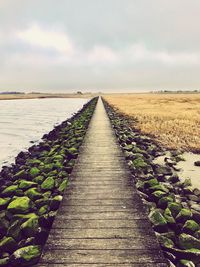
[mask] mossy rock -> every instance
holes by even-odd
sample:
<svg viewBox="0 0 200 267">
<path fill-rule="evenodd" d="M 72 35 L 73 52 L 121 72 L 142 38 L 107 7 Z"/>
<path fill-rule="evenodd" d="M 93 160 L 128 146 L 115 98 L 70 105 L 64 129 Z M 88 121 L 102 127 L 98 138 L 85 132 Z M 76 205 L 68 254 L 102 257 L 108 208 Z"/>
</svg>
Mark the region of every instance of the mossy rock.
<svg viewBox="0 0 200 267">
<path fill-rule="evenodd" d="M 51 211 L 47 214 L 45 214 L 39 217 L 39 225 L 42 227 L 47 228 L 51 228 L 52 225 L 55 217 L 57 213 L 58 212 L 52 211 Z"/>
<path fill-rule="evenodd" d="M 61 195 L 58 195 L 56 196 L 51 200 L 50 205 L 50 209 L 53 210 L 57 210 L 58 209 L 61 202 L 63 198 Z"/>
<path fill-rule="evenodd" d="M 38 184 L 42 184 L 43 180 L 44 182 L 45 177 L 41 175 L 37 176 L 33 179 L 33 183 L 34 182 Z"/>
<path fill-rule="evenodd" d="M 26 178 L 27 174 L 25 170 L 23 170 L 25 169 L 21 170 L 14 175 L 14 179 L 17 179 L 15 180 L 20 179 L 22 178 L 22 179 Z"/>
<path fill-rule="evenodd" d="M 67 186 L 68 182 L 68 180 L 66 180 L 62 181 L 62 182 L 58 188 L 58 191 L 63 193 Z"/>
<path fill-rule="evenodd" d="M 27 162 L 28 165 L 36 165 L 36 166 L 42 163 L 41 162 L 41 161 L 37 159 L 29 159 Z"/>
<path fill-rule="evenodd" d="M 42 215 L 48 213 L 49 208 L 48 210 L 49 206 L 47 205 L 45 205 L 41 207 L 40 208 L 38 212 L 38 215 Z"/>
<path fill-rule="evenodd" d="M 28 197 L 24 196 L 25 197 L 18 197 L 12 201 L 10 203 L 7 208 L 8 211 L 12 213 L 28 213 L 30 211 L 31 207 L 31 201 Z"/>
<path fill-rule="evenodd" d="M 15 214 L 13 215 L 13 219 L 16 219 L 14 220 L 18 219 L 22 219 L 22 222 L 24 222 L 29 219 L 32 218 L 37 218 L 38 217 L 35 213 L 31 212 L 33 213 L 23 214 Z"/>
<path fill-rule="evenodd" d="M 39 175 L 40 171 L 37 167 L 32 167 L 29 172 L 29 173 L 32 178 L 34 178 Z"/>
<path fill-rule="evenodd" d="M 187 220 L 184 225 L 182 229 L 185 233 L 193 234 L 195 232 L 199 230 L 200 230 L 200 228 L 199 224 L 198 224 L 193 220 Z"/>
<path fill-rule="evenodd" d="M 1 195 L 7 197 L 5 196 L 11 197 L 15 194 L 17 189 L 18 189 L 18 186 L 16 185 L 11 185 L 7 187 L 2 191 Z"/>
<path fill-rule="evenodd" d="M 149 192 L 150 192 L 159 191 L 157 190 L 162 191 L 166 193 L 169 193 L 169 191 L 164 185 L 160 184 L 153 186 L 149 188 Z"/>
<path fill-rule="evenodd" d="M 20 180 L 19 183 L 18 187 L 21 189 L 28 189 L 32 187 L 37 186 L 37 183 L 30 181 L 24 180 Z"/>
<path fill-rule="evenodd" d="M 41 198 L 37 200 L 34 202 L 37 208 L 39 208 L 45 205 L 49 205 L 50 201 L 49 197 L 45 197 L 43 194 L 43 198 Z"/>
<path fill-rule="evenodd" d="M 195 267 L 195 264 L 191 261 L 183 259 L 179 261 L 177 267 Z"/>
<path fill-rule="evenodd" d="M 162 235 L 157 235 L 158 240 L 161 246 L 166 248 L 170 248 L 174 247 L 174 242 L 170 239 Z"/>
<path fill-rule="evenodd" d="M 181 204 L 176 202 L 173 202 L 168 204 L 168 208 L 169 208 L 174 218 L 175 217 L 176 217 L 181 210 L 183 208 Z"/>
<path fill-rule="evenodd" d="M 163 197 L 166 196 L 167 193 L 159 190 L 157 191 L 155 191 L 150 195 L 157 201 Z"/>
<path fill-rule="evenodd" d="M 198 249 L 188 249 L 184 250 L 175 248 L 168 248 L 168 251 L 174 255 L 175 255 L 177 259 L 181 260 L 183 259 L 188 260 L 192 260 L 192 262 L 197 263 L 199 263 L 200 259 L 200 250 Z"/>
<path fill-rule="evenodd" d="M 0 267 L 8 267 L 9 266 L 9 262 L 10 260 L 8 256 L 6 257 L 4 257 L 0 258 Z"/>
<path fill-rule="evenodd" d="M 39 227 L 38 221 L 38 217 L 32 216 L 34 217 L 30 218 L 21 225 L 21 229 L 24 236 L 29 237 L 31 237 L 35 235 L 36 234 Z"/>
<path fill-rule="evenodd" d="M 200 249 L 200 240 L 199 240 L 196 238 L 188 234 L 183 233 L 179 236 L 178 240 L 178 243 L 181 249 L 186 249 L 184 250 L 191 249 Z"/>
<path fill-rule="evenodd" d="M 167 196 L 165 196 L 159 199 L 158 203 L 158 207 L 165 209 L 168 205 L 168 203 L 173 202 L 174 202 L 174 200 L 173 196 L 169 195 Z"/>
<path fill-rule="evenodd" d="M 159 232 L 161 232 L 166 231 L 167 227 L 167 222 L 166 220 L 161 213 L 160 210 L 156 209 L 155 209 L 150 212 L 149 217 L 150 220 L 153 225 L 154 229 Z"/>
<path fill-rule="evenodd" d="M 174 217 L 173 217 L 171 212 L 169 208 L 166 208 L 163 215 L 164 215 L 164 217 L 169 224 L 175 224 L 176 223 Z"/>
<path fill-rule="evenodd" d="M 150 179 L 144 182 L 144 188 L 149 188 L 154 186 L 159 185 L 159 183 L 157 179 L 155 178 L 151 179 Z"/>
<path fill-rule="evenodd" d="M 64 161 L 64 157 L 61 155 L 55 155 L 54 157 L 53 155 L 53 160 L 56 161 L 64 162 L 62 161 Z"/>
<path fill-rule="evenodd" d="M 192 218 L 192 214 L 191 210 L 184 208 L 182 208 L 176 217 L 176 221 L 183 223 L 187 221 L 188 219 Z"/>
<path fill-rule="evenodd" d="M 148 165 L 142 158 L 138 158 L 132 161 L 133 166 L 137 169 L 137 168 L 141 169 L 140 168 L 142 169 L 148 167 Z"/>
<path fill-rule="evenodd" d="M 47 177 L 41 185 L 41 189 L 46 190 L 52 190 L 55 186 L 55 181 L 53 177 L 48 177 L 48 179 Z"/>
<path fill-rule="evenodd" d="M 34 201 L 35 200 L 42 198 L 43 196 L 38 190 L 37 188 L 32 188 L 28 189 L 26 192 L 25 190 L 25 195 L 29 197 L 30 199 Z"/>
<path fill-rule="evenodd" d="M 1 240 L 0 241 L 0 251 L 3 252 L 9 252 L 9 253 L 15 250 L 17 246 L 17 244 L 15 240 L 11 237 L 5 237 Z"/>
<path fill-rule="evenodd" d="M 40 257 L 41 253 L 41 246 L 37 245 L 30 245 L 32 246 L 28 246 L 20 248 L 14 252 L 11 256 L 11 262 L 15 264 L 18 264 L 18 266 L 31 266 L 37 263 Z"/>
<path fill-rule="evenodd" d="M 1 210 L 5 209 L 8 205 L 11 199 L 12 198 L 0 198 L 0 210 Z"/>
<path fill-rule="evenodd" d="M 40 170 L 45 173 L 47 173 L 51 172 L 54 166 L 54 164 L 52 163 L 48 164 L 43 165 L 45 166 L 40 167 Z"/>
<path fill-rule="evenodd" d="M 15 221 L 10 225 L 9 229 L 8 227 L 7 235 L 13 238 L 17 241 L 19 241 L 21 238 L 21 230 L 20 228 L 22 223 L 22 219 L 20 219 Z"/>
</svg>

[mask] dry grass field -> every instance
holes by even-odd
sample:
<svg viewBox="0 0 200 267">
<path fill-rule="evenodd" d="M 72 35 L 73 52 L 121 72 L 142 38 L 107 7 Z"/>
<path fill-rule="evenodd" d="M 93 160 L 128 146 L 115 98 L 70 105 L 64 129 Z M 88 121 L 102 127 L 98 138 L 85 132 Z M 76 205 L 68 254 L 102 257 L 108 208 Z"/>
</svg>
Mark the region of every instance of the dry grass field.
<svg viewBox="0 0 200 267">
<path fill-rule="evenodd" d="M 133 118 L 133 122 L 137 122 L 132 124 L 143 132 L 154 136 L 163 145 L 168 148 L 182 149 L 186 151 L 200 152 L 200 94 L 113 94 L 103 96 L 110 104 L 119 109 L 119 111 Z"/>
</svg>

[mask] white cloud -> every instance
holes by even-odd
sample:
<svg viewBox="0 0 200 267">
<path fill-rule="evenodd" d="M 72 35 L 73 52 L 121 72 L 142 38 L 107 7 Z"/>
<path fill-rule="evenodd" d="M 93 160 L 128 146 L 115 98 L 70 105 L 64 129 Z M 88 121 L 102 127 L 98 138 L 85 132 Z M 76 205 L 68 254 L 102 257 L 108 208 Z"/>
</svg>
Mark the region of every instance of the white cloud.
<svg viewBox="0 0 200 267">
<path fill-rule="evenodd" d="M 54 29 L 45 29 L 40 26 L 37 24 L 33 24 L 27 29 L 23 31 L 18 31 L 16 34 L 17 38 L 18 38 L 22 41 L 27 43 L 33 46 L 50 49 L 54 50 L 61 53 L 69 54 L 73 52 L 73 44 L 69 37 L 64 32 Z"/>
<path fill-rule="evenodd" d="M 105 63 L 103 62 L 110 63 L 116 63 L 116 62 L 119 58 L 119 54 L 110 48 L 105 46 L 97 45 L 99 46 L 96 46 L 89 51 L 87 57 L 90 62 L 97 63 Z"/>
<path fill-rule="evenodd" d="M 151 62 L 153 61 L 164 64 L 178 65 L 193 64 L 200 64 L 200 53 L 182 51 L 178 52 L 174 52 L 165 50 L 151 50 L 146 47 L 145 44 L 141 43 L 137 43 L 132 45 L 131 45 L 128 50 L 128 55 L 132 61 L 143 62 Z"/>
</svg>

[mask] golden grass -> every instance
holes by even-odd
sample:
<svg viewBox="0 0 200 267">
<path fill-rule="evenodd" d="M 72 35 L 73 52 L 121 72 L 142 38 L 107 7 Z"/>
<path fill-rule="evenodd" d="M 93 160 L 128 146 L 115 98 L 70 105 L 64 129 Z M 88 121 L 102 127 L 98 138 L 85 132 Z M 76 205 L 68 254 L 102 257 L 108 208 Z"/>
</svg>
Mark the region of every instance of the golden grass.
<svg viewBox="0 0 200 267">
<path fill-rule="evenodd" d="M 150 134 L 156 137 L 159 142 L 168 148 L 181 149 L 188 151 L 200 152 L 200 94 L 114 94 L 112 95 L 105 95 L 103 96 L 110 104 L 119 109 L 119 111 L 127 115 L 136 120 L 136 123 L 133 123 L 133 126 L 140 129 L 143 133 Z"/>
</svg>

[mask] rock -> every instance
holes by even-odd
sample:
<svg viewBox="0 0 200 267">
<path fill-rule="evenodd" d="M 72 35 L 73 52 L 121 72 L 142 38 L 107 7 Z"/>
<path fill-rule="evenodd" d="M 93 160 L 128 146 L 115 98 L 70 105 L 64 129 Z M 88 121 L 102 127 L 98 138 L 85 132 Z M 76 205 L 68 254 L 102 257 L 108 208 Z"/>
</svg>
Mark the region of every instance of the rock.
<svg viewBox="0 0 200 267">
<path fill-rule="evenodd" d="M 15 251 L 11 256 L 11 262 L 15 264 L 18 264 L 18 266 L 31 266 L 37 263 L 40 257 L 41 253 L 41 247 L 38 245 L 33 245 L 29 246 L 23 247 Z"/>
<path fill-rule="evenodd" d="M 193 191 L 193 192 L 196 196 L 200 196 L 200 190 L 197 188 L 196 187 Z"/>
<path fill-rule="evenodd" d="M 181 259 L 177 266 L 180 267 L 195 267 L 195 264 L 191 261 L 182 259 L 182 261 Z"/>
<path fill-rule="evenodd" d="M 22 179 L 26 178 L 27 174 L 25 170 L 24 169 L 20 171 L 15 174 L 14 177 L 15 180 L 19 179 L 23 178 Z"/>
<path fill-rule="evenodd" d="M 183 223 L 185 223 L 188 219 L 192 218 L 192 214 L 191 210 L 185 208 L 181 209 L 181 210 L 176 217 L 176 221 Z"/>
<path fill-rule="evenodd" d="M 196 166 L 200 166 L 200 161 L 195 161 L 194 164 Z"/>
<path fill-rule="evenodd" d="M 155 209 L 151 211 L 148 217 L 149 217 L 150 220 L 153 225 L 154 229 L 159 232 L 162 232 L 166 230 L 167 228 L 167 222 L 166 220 L 160 212 L 160 210 L 156 209 Z"/>
<path fill-rule="evenodd" d="M 165 186 L 160 183 L 160 184 L 150 187 L 149 190 L 150 193 L 158 190 L 161 191 L 166 192 L 164 193 L 169 193 L 169 191 Z"/>
<path fill-rule="evenodd" d="M 170 239 L 166 237 L 161 235 L 157 235 L 158 240 L 161 246 L 166 248 L 170 247 L 170 248 L 174 247 L 174 242 Z"/>
<path fill-rule="evenodd" d="M 45 228 L 49 228 L 51 227 L 55 217 L 56 213 L 55 211 L 52 211 L 47 214 L 45 214 L 39 217 L 39 224 L 40 226 Z"/>
<path fill-rule="evenodd" d="M 21 225 L 21 229 L 24 236 L 28 237 L 32 237 L 36 234 L 39 227 L 38 221 L 38 217 L 32 216 L 34 217 L 30 218 Z"/>
<path fill-rule="evenodd" d="M 161 174 L 165 176 L 166 175 L 172 175 L 172 171 L 170 167 L 165 166 L 157 165 L 155 170 L 157 174 Z"/>
<path fill-rule="evenodd" d="M 32 178 L 34 178 L 39 175 L 40 171 L 37 167 L 32 167 L 29 172 L 29 173 Z"/>
<path fill-rule="evenodd" d="M 169 224 L 175 224 L 176 223 L 174 217 L 173 217 L 171 212 L 169 208 L 166 208 L 163 215 L 166 220 Z"/>
<path fill-rule="evenodd" d="M 149 179 L 149 180 L 144 182 L 144 188 L 149 188 L 154 186 L 159 185 L 159 183 L 157 179 L 153 178 L 154 179 Z"/>
<path fill-rule="evenodd" d="M 191 207 L 191 209 L 195 209 L 194 210 L 200 213 L 200 205 L 198 204 L 192 204 Z"/>
<path fill-rule="evenodd" d="M 195 202 L 199 202 L 200 198 L 197 196 L 193 194 L 189 195 L 187 195 L 188 199 Z"/>
<path fill-rule="evenodd" d="M 56 196 L 51 200 L 50 205 L 50 209 L 53 210 L 57 210 L 58 209 L 61 202 L 63 198 L 61 195 L 58 195 Z"/>
<path fill-rule="evenodd" d="M 5 196 L 12 197 L 13 196 L 18 188 L 18 186 L 16 185 L 12 185 L 10 186 L 9 186 L 2 191 L 1 195 L 7 197 Z"/>
<path fill-rule="evenodd" d="M 185 250 L 190 249 L 200 249 L 200 240 L 199 240 L 196 238 L 188 234 L 187 234 L 184 233 L 179 236 L 178 243 L 180 247 L 181 248 Z"/>
<path fill-rule="evenodd" d="M 30 199 L 34 201 L 35 200 L 42 198 L 44 196 L 42 194 L 38 192 L 37 188 L 32 188 L 28 189 L 26 192 L 25 190 L 25 195 L 29 197 Z"/>
<path fill-rule="evenodd" d="M 49 231 L 45 229 L 40 227 L 37 232 L 36 235 L 35 239 L 35 243 L 40 245 L 44 245 L 48 237 Z"/>
<path fill-rule="evenodd" d="M 183 250 L 175 248 L 167 248 L 169 252 L 170 252 L 174 255 L 180 260 L 184 259 L 191 260 L 195 263 L 199 263 L 200 259 L 200 250 L 198 249 L 191 249 Z"/>
<path fill-rule="evenodd" d="M 172 202 L 168 204 L 168 208 L 169 208 L 171 212 L 173 217 L 175 218 L 181 210 L 182 209 L 182 205 L 180 203 L 174 202 Z"/>
<path fill-rule="evenodd" d="M 48 179 L 47 177 L 41 185 L 41 189 L 46 190 L 50 190 L 54 188 L 55 184 L 54 178 L 52 177 L 48 177 Z"/>
<path fill-rule="evenodd" d="M 2 210 L 6 208 L 9 203 L 11 199 L 12 198 L 0 198 L 0 210 Z"/>
<path fill-rule="evenodd" d="M 9 256 L 1 258 L 0 259 L 0 267 L 8 267 L 9 265 Z"/>
<path fill-rule="evenodd" d="M 19 186 L 17 186 L 21 189 L 28 189 L 32 187 L 37 186 L 37 183 L 30 181 L 25 180 L 21 180 L 19 183 Z"/>
<path fill-rule="evenodd" d="M 172 183 L 176 183 L 180 181 L 179 177 L 177 176 L 179 175 L 173 175 L 169 177 L 168 180 L 168 181 Z"/>
<path fill-rule="evenodd" d="M 4 237 L 0 242 L 0 251 L 3 252 L 11 252 L 15 250 L 17 245 L 16 241 L 11 237 Z"/>
<path fill-rule="evenodd" d="M 195 232 L 193 236 L 197 238 L 198 239 L 200 239 L 200 230 L 199 230 Z"/>
<path fill-rule="evenodd" d="M 38 184 L 41 184 L 44 180 L 45 179 L 44 176 L 40 175 L 41 176 L 37 176 L 33 179 L 33 183 L 34 182 Z"/>
<path fill-rule="evenodd" d="M 12 213 L 28 213 L 30 211 L 31 207 L 31 200 L 27 197 L 17 197 L 15 200 L 11 201 L 7 208 L 7 210 L 11 212 Z"/>
<path fill-rule="evenodd" d="M 38 215 L 42 215 L 48 212 L 48 205 L 45 205 L 41 207 L 40 208 L 38 212 Z"/>
<path fill-rule="evenodd" d="M 154 192 L 150 195 L 157 201 L 163 197 L 166 196 L 167 193 L 159 190 Z"/>
<path fill-rule="evenodd" d="M 168 205 L 168 203 L 173 202 L 174 202 L 174 198 L 170 195 L 169 196 L 165 196 L 159 199 L 158 203 L 158 207 L 165 209 Z"/>
<path fill-rule="evenodd" d="M 190 234 L 192 234 L 197 231 L 200 230 L 200 226 L 193 220 L 187 220 L 184 225 L 182 229 L 183 231 L 184 232 Z"/>
<path fill-rule="evenodd" d="M 148 167 L 148 165 L 142 158 L 138 158 L 132 161 L 133 166 L 137 169 L 142 169 Z"/>
<path fill-rule="evenodd" d="M 20 219 L 18 220 L 17 220 L 12 223 L 11 224 L 9 228 L 8 227 L 7 235 L 13 238 L 17 241 L 19 241 L 21 238 L 21 231 L 20 226 L 21 228 L 22 220 Z"/>
</svg>

